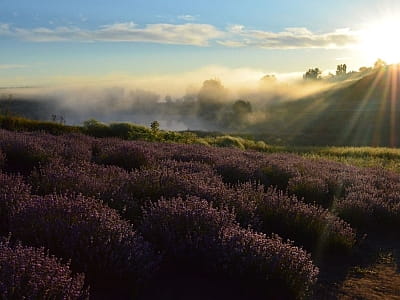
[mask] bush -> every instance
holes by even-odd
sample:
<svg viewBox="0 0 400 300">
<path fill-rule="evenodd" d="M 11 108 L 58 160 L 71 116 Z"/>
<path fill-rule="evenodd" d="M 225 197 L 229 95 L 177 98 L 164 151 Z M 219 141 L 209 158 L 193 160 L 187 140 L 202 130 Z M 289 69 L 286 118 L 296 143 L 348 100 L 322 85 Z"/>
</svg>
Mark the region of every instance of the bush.
<svg viewBox="0 0 400 300">
<path fill-rule="evenodd" d="M 243 183 L 250 181 L 260 181 L 263 176 L 259 171 L 259 162 L 255 160 L 248 159 L 244 157 L 231 153 L 226 155 L 217 156 L 219 157 L 214 160 L 214 168 L 216 169 L 217 173 L 221 175 L 225 183 L 237 184 L 238 182 Z"/>
<path fill-rule="evenodd" d="M 57 256 L 67 259 L 72 259 L 72 266 L 76 270 L 85 272 L 90 280 L 133 278 L 137 279 L 151 274 L 154 266 L 158 260 L 148 243 L 144 241 L 140 235 L 134 231 L 128 223 L 122 220 L 116 212 L 93 199 L 82 196 L 61 196 L 50 195 L 43 197 L 34 197 L 29 201 L 20 206 L 17 213 L 11 219 L 11 231 L 15 237 L 34 246 L 44 246 Z"/>
<path fill-rule="evenodd" d="M 129 171 L 154 164 L 154 156 L 152 152 L 147 149 L 142 145 L 130 142 L 120 143 L 116 143 L 111 146 L 103 145 L 97 145 L 98 149 L 97 153 L 94 157 L 94 161 L 97 163 L 107 165 L 114 165 L 122 168 Z"/>
<path fill-rule="evenodd" d="M 213 142 L 213 144 L 219 147 L 225 147 L 236 148 L 244 150 L 245 148 L 242 142 L 242 140 L 243 139 L 230 136 L 219 136 L 218 138 L 217 136 Z"/>
<path fill-rule="evenodd" d="M 19 243 L 15 246 L 10 246 L 8 241 L 0 241 L 0 299 L 84 299 L 88 298 L 88 293 L 84 288 L 84 274 L 73 275 L 68 265 L 62 264 L 60 260 L 45 253 L 42 248 L 22 247 Z"/>
<path fill-rule="evenodd" d="M 140 228 L 146 238 L 150 239 L 160 249 L 167 253 L 167 258 L 189 265 L 192 272 L 198 272 L 199 268 L 212 273 L 217 273 L 250 285 L 261 290 L 268 295 L 286 295 L 292 298 L 301 298 L 307 295 L 317 278 L 318 270 L 313 264 L 309 255 L 304 251 L 289 244 L 285 244 L 278 237 L 268 238 L 264 235 L 240 228 L 235 221 L 232 213 L 224 209 L 217 209 L 207 202 L 196 197 L 189 197 L 184 200 L 180 198 L 168 200 L 163 199 L 148 206 L 143 213 L 143 220 Z"/>
<path fill-rule="evenodd" d="M 57 123 L 53 122 L 32 120 L 23 117 L 15 116 L 6 116 L 2 115 L 0 118 L 0 128 L 12 131 L 43 131 L 52 134 L 57 135 L 69 133 L 76 133 L 81 132 L 81 128 L 77 126 L 70 126 Z"/>
<path fill-rule="evenodd" d="M 379 232 L 382 234 L 393 234 L 398 237 L 397 227 L 400 226 L 400 179 L 399 175 L 379 169 L 370 169 L 354 178 L 354 184 L 346 188 L 345 196 L 338 201 L 336 208 L 338 215 L 355 226 L 365 230 Z"/>
<path fill-rule="evenodd" d="M 318 268 L 314 266 L 311 258 L 309 254 L 303 250 L 290 244 L 284 242 L 277 236 L 268 239 L 264 234 L 260 234 L 253 231 L 234 226 L 224 228 L 221 234 L 221 246 L 220 251 L 221 255 L 216 265 L 221 266 L 229 277 L 240 279 L 241 284 L 249 285 L 264 291 L 269 298 L 276 298 L 279 294 L 279 298 L 286 299 L 302 299 L 307 297 L 316 281 L 319 272 Z"/>
<path fill-rule="evenodd" d="M 168 200 L 162 199 L 155 203 L 150 204 L 144 209 L 140 230 L 144 236 L 161 250 L 166 252 L 169 257 L 178 260 L 190 261 L 193 259 L 201 265 L 198 259 L 206 257 L 210 255 L 209 251 L 214 251 L 218 244 L 219 234 L 222 228 L 235 224 L 235 215 L 226 210 L 219 210 L 215 208 L 208 202 L 197 197 L 188 197 L 187 199 L 175 198 Z"/>
<path fill-rule="evenodd" d="M 0 234 L 7 234 L 9 231 L 9 223 L 11 215 L 15 210 L 21 202 L 29 201 L 31 194 L 31 187 L 25 184 L 22 177 L 0 173 Z"/>
<path fill-rule="evenodd" d="M 111 136 L 120 138 L 125 139 L 130 139 L 134 140 L 141 139 L 146 139 L 151 136 L 151 130 L 144 126 L 137 125 L 129 123 L 111 123 L 109 126 Z"/>
<path fill-rule="evenodd" d="M 33 170 L 34 167 L 45 164 L 51 160 L 53 154 L 42 146 L 35 138 L 33 138 L 19 134 L 15 134 L 3 131 L 0 131 L 0 149 L 6 156 L 5 170 L 13 172 L 18 172 L 26 174 Z"/>
<path fill-rule="evenodd" d="M 104 201 L 111 207 L 117 209 L 122 212 L 124 210 L 124 206 L 115 200 L 116 195 L 120 195 L 119 191 L 125 182 L 129 180 L 129 174 L 124 170 L 115 166 L 104 166 L 88 162 L 80 162 L 66 163 L 59 160 L 56 160 L 43 167 L 38 168 L 31 173 L 29 180 L 35 192 L 40 195 L 53 194 L 51 193 L 64 194 L 68 194 L 72 193 L 81 194 L 85 196 L 98 198 Z"/>
<path fill-rule="evenodd" d="M 355 244 L 356 240 L 356 236 L 350 225 L 323 208 L 304 203 L 300 201 L 294 196 L 290 196 L 280 191 L 270 188 L 261 199 L 257 203 L 256 213 L 261 220 L 263 233 L 274 233 L 278 234 L 284 238 L 294 240 L 297 244 L 302 246 L 316 254 L 326 253 L 339 255 L 349 251 Z"/>
<path fill-rule="evenodd" d="M 172 161 L 163 162 L 162 166 L 152 169 L 137 170 L 131 173 L 129 178 L 121 188 L 113 200 L 121 206 L 126 207 L 125 217 L 134 222 L 141 215 L 142 207 L 147 201 L 156 201 L 163 197 L 169 198 L 179 196 L 193 195 L 198 196 L 210 201 L 213 201 L 215 193 L 219 190 L 224 190 L 225 187 L 219 177 L 214 174 L 211 168 L 199 163 L 180 163 Z"/>
<path fill-rule="evenodd" d="M 111 136 L 109 126 L 94 119 L 90 119 L 90 120 L 85 121 L 83 125 L 83 132 L 91 136 L 98 137 L 107 137 Z"/>
</svg>

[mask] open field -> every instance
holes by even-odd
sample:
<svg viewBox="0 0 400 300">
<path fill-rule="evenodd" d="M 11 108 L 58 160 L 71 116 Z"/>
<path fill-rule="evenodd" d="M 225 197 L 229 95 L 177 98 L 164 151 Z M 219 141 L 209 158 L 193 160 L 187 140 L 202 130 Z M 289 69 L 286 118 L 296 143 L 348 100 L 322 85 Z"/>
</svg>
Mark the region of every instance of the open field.
<svg viewBox="0 0 400 300">
<path fill-rule="evenodd" d="M 371 296 L 371 285 L 389 285 L 381 291 L 391 297 L 397 297 L 396 278 L 398 227 L 400 223 L 400 175 L 387 169 L 377 168 L 378 162 L 396 162 L 398 150 L 371 148 L 309 148 L 287 149 L 269 147 L 269 153 L 226 147 L 221 148 L 204 145 L 122 140 L 114 138 L 96 138 L 75 133 L 70 133 L 56 136 L 41 132 L 14 132 L 2 130 L 0 134 L 1 182 L 1 232 L 5 239 L 1 244 L 2 253 L 0 282 L 9 282 L 11 273 L 21 277 L 1 293 L 7 297 L 20 297 L 34 288 L 38 294 L 50 297 L 64 295 L 69 288 L 76 298 L 90 296 L 95 300 L 102 295 L 109 300 L 117 295 L 122 299 L 157 299 L 163 292 L 172 300 L 200 290 L 201 297 L 220 299 L 226 295 L 231 299 L 245 299 L 251 294 L 253 298 L 289 299 L 350 297 L 353 287 Z M 42 278 L 44 273 L 27 260 L 31 255 L 40 257 L 60 278 L 51 283 Z M 46 254 L 28 247 L 42 247 L 60 259 L 55 263 Z M 8 264 L 11 249 L 17 249 L 16 264 Z M 368 162 L 359 167 L 348 164 L 365 157 Z M 390 254 L 391 261 L 382 263 L 381 256 Z M 335 161 L 346 157 L 346 164 Z M 30 284 L 21 279 L 31 277 Z M 388 275 L 393 277 L 393 282 L 387 282 Z M 176 282 L 185 282 L 183 287 Z"/>
</svg>

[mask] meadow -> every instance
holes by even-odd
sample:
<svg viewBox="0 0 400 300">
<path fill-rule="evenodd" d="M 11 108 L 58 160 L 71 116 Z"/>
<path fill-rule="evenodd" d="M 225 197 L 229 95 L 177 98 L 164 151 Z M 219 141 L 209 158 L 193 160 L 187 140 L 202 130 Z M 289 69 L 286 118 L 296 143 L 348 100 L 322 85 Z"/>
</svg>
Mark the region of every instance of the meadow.
<svg viewBox="0 0 400 300">
<path fill-rule="evenodd" d="M 395 253 L 399 248 L 395 244 L 400 223 L 400 177 L 397 171 L 398 150 L 379 148 L 295 148 L 272 146 L 238 137 L 218 137 L 200 138 L 193 135 L 165 132 L 142 127 L 142 136 L 103 136 L 112 126 L 104 125 L 102 133 L 92 131 L 100 125 L 93 122 L 81 127 L 71 127 L 48 122 L 47 127 L 58 128 L 57 135 L 35 130 L 34 120 L 31 133 L 8 123 L 8 130 L 0 129 L 0 234 L 0 296 L 6 299 L 154 299 L 164 298 L 221 299 L 273 299 L 321 299 L 327 292 L 336 294 L 335 285 L 351 270 L 375 263 L 383 242 Z M 128 127 L 131 133 L 139 130 L 131 124 L 114 128 L 119 133 Z M 167 140 L 172 137 L 186 140 Z"/>
</svg>

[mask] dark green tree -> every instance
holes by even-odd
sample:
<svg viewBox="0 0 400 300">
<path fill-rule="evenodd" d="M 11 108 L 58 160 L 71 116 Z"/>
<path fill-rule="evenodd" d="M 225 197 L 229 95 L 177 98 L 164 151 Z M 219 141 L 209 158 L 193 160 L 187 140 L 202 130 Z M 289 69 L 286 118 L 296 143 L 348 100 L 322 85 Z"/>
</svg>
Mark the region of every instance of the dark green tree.
<svg viewBox="0 0 400 300">
<path fill-rule="evenodd" d="M 347 65 L 345 64 L 339 64 L 341 65 L 337 65 L 336 76 L 342 76 L 347 74 Z"/>
<path fill-rule="evenodd" d="M 314 69 L 310 69 L 303 75 L 303 79 L 306 80 L 320 80 L 321 78 L 322 71 L 318 68 L 312 68 Z"/>
<path fill-rule="evenodd" d="M 154 134 L 158 132 L 159 130 L 160 125 L 158 121 L 153 121 L 150 126 L 152 131 Z"/>
</svg>

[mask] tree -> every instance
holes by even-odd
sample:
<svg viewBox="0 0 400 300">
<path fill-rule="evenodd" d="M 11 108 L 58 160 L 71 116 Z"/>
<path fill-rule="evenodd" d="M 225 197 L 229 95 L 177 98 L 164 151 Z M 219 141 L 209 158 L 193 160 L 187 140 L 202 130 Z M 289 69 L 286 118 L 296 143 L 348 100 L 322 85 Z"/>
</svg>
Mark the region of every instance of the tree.
<svg viewBox="0 0 400 300">
<path fill-rule="evenodd" d="M 318 68 L 313 68 L 315 69 L 310 69 L 303 75 L 303 79 L 306 80 L 320 80 L 321 78 L 322 71 Z"/>
<path fill-rule="evenodd" d="M 218 119 L 221 111 L 226 103 L 228 96 L 228 92 L 224 87 L 219 80 L 215 79 L 212 79 L 204 81 L 203 85 L 198 94 L 198 108 L 197 112 L 199 117 L 206 120 L 213 121 L 219 120 Z"/>
<path fill-rule="evenodd" d="M 157 133 L 159 130 L 160 125 L 158 121 L 153 121 L 150 126 L 153 133 Z"/>
<path fill-rule="evenodd" d="M 246 101 L 240 99 L 240 100 L 235 101 L 235 102 L 233 105 L 233 111 L 236 116 L 242 116 L 244 115 L 252 112 L 252 108 L 250 102 Z"/>
<path fill-rule="evenodd" d="M 387 63 L 381 59 L 379 57 L 376 62 L 374 64 L 374 68 L 377 69 L 387 66 Z"/>
<path fill-rule="evenodd" d="M 347 74 L 347 65 L 345 64 L 339 64 L 341 65 L 337 65 L 336 76 L 342 76 Z"/>
</svg>

